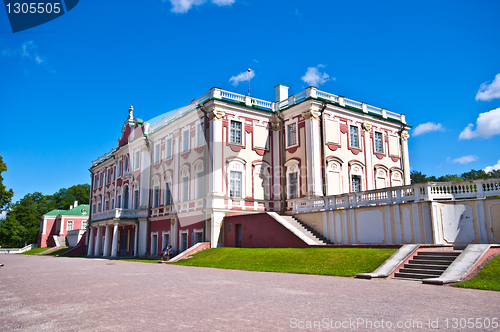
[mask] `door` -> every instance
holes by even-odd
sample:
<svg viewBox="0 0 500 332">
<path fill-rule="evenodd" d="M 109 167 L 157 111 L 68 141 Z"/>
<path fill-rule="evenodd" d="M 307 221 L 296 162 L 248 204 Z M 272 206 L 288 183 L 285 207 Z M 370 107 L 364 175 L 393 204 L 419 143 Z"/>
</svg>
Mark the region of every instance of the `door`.
<svg viewBox="0 0 500 332">
<path fill-rule="evenodd" d="M 236 224 L 237 241 L 237 242 L 236 246 L 241 248 L 242 246 L 242 225 L 240 224 Z"/>
<path fill-rule="evenodd" d="M 181 252 L 187 249 L 188 243 L 188 234 L 186 233 L 181 233 L 181 246 L 180 250 Z"/>
<path fill-rule="evenodd" d="M 128 232 L 127 230 L 123 230 L 121 231 L 120 240 L 120 251 L 119 255 L 120 257 L 124 257 L 126 256 L 128 239 Z"/>
<path fill-rule="evenodd" d="M 158 235 L 154 234 L 153 236 L 152 234 L 151 245 L 151 255 L 155 256 L 157 255 L 158 239 Z"/>
</svg>

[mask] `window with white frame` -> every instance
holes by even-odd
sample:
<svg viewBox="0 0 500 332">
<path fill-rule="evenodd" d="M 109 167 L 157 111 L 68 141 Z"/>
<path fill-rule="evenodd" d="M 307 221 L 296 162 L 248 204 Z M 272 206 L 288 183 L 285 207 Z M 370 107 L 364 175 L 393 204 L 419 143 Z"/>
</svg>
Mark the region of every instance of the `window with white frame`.
<svg viewBox="0 0 500 332">
<path fill-rule="evenodd" d="M 134 162 L 134 170 L 135 170 L 139 169 L 140 165 L 140 151 L 136 151 L 135 153 Z"/>
<path fill-rule="evenodd" d="M 351 192 L 360 192 L 361 190 L 361 176 L 357 175 L 352 175 L 351 178 Z"/>
<path fill-rule="evenodd" d="M 124 163 L 123 172 L 125 173 L 129 171 L 129 157 L 127 156 L 126 155 Z"/>
<path fill-rule="evenodd" d="M 83 222 L 82 220 L 82 225 L 81 229 L 86 229 L 88 225 L 88 221 L 84 220 Z"/>
<path fill-rule="evenodd" d="M 189 179 L 187 176 L 182 178 L 182 182 L 181 191 L 182 202 L 185 202 L 189 200 Z"/>
<path fill-rule="evenodd" d="M 98 186 L 98 175 L 95 175 L 94 180 L 94 188 L 95 190 Z"/>
<path fill-rule="evenodd" d="M 160 190 L 159 186 L 156 186 L 153 191 L 153 208 L 155 208 L 159 206 L 159 202 Z"/>
<path fill-rule="evenodd" d="M 287 147 L 291 147 L 292 146 L 297 145 L 297 124 L 296 122 L 287 125 Z"/>
<path fill-rule="evenodd" d="M 364 170 L 364 165 L 359 162 L 355 161 L 349 163 L 350 168 L 349 172 L 349 176 L 351 183 L 351 192 L 358 192 L 363 190 Z"/>
<path fill-rule="evenodd" d="M 231 121 L 230 124 L 230 143 L 238 144 L 242 144 L 242 123 L 238 121 Z"/>
<path fill-rule="evenodd" d="M 151 255 L 156 256 L 158 253 L 158 232 L 154 232 L 156 233 L 151 233 L 151 250 L 150 248 Z"/>
<path fill-rule="evenodd" d="M 242 180 L 242 173 L 237 171 L 230 171 L 230 197 L 239 198 L 243 197 L 242 196 L 241 184 Z"/>
<path fill-rule="evenodd" d="M 161 156 L 161 148 L 160 150 L 161 145 L 160 144 L 156 144 L 154 149 L 155 151 L 155 164 L 160 162 Z"/>
<path fill-rule="evenodd" d="M 106 184 L 110 184 L 111 180 L 111 169 L 109 168 L 107 169 L 106 178 Z"/>
<path fill-rule="evenodd" d="M 116 172 L 117 168 L 118 167 L 114 166 L 113 171 L 113 181 L 117 180 L 116 179 Z"/>
<path fill-rule="evenodd" d="M 167 247 L 170 243 L 170 232 L 162 232 L 162 247 L 163 249 Z"/>
<path fill-rule="evenodd" d="M 378 153 L 383 153 L 383 136 L 381 132 L 375 132 L 374 135 L 374 144 L 375 152 Z"/>
<path fill-rule="evenodd" d="M 109 210 L 109 200 L 106 200 L 105 203 L 105 211 Z"/>
<path fill-rule="evenodd" d="M 103 173 L 100 173 L 99 178 L 99 187 L 102 187 L 103 181 Z"/>
<path fill-rule="evenodd" d="M 72 220 L 68 220 L 67 223 L 67 231 L 69 231 L 73 230 L 74 222 Z"/>
<path fill-rule="evenodd" d="M 134 190 L 133 199 L 133 209 L 138 209 L 139 203 L 139 190 L 135 189 L 137 190 Z"/>
<path fill-rule="evenodd" d="M 183 152 L 185 152 L 189 150 L 189 135 L 190 133 L 188 129 L 187 131 L 183 132 L 182 140 L 183 142 Z"/>
<path fill-rule="evenodd" d="M 97 211 L 98 213 L 101 212 L 101 203 L 99 202 L 97 206 Z"/>
<path fill-rule="evenodd" d="M 196 175 L 196 199 L 199 199 L 204 197 L 204 181 L 203 172 L 198 172 Z"/>
<path fill-rule="evenodd" d="M 117 169 L 118 173 L 118 177 L 121 177 L 122 175 L 122 168 L 123 164 L 122 161 L 119 161 L 118 163 L 118 167 Z"/>
<path fill-rule="evenodd" d="M 202 123 L 196 128 L 198 128 L 197 139 L 197 146 L 200 146 L 204 144 L 204 139 L 205 141 L 203 126 L 204 128 L 204 123 Z"/>
<path fill-rule="evenodd" d="M 289 173 L 288 177 L 289 183 L 289 199 L 299 198 L 299 193 L 298 176 L 298 172 L 292 172 L 294 173 Z"/>
<path fill-rule="evenodd" d="M 115 200 L 116 199 L 112 198 L 111 209 L 115 209 Z"/>
<path fill-rule="evenodd" d="M 92 213 L 94 213 L 95 215 L 96 211 L 96 206 L 94 203 L 92 206 Z"/>
<path fill-rule="evenodd" d="M 350 129 L 350 146 L 355 148 L 359 148 L 359 128 L 356 126 L 352 126 L 351 124 Z"/>
<path fill-rule="evenodd" d="M 171 204 L 172 200 L 171 187 L 172 187 L 171 182 L 167 182 L 166 184 L 165 195 L 165 205 L 167 206 Z"/>
<path fill-rule="evenodd" d="M 129 186 L 125 186 L 123 190 L 123 208 L 125 209 L 129 209 Z"/>
<path fill-rule="evenodd" d="M 171 138 L 167 140 L 166 147 L 166 159 L 168 159 L 172 158 L 172 140 Z"/>
<path fill-rule="evenodd" d="M 120 195 L 118 195 L 117 198 L 117 208 L 121 208 L 122 204 L 121 203 L 122 196 Z"/>
</svg>

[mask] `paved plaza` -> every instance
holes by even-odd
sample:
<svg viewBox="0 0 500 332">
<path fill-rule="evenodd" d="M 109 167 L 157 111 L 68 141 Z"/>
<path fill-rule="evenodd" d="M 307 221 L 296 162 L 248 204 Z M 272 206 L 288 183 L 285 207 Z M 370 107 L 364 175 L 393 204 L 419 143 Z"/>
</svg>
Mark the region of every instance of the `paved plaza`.
<svg viewBox="0 0 500 332">
<path fill-rule="evenodd" d="M 424 285 L 419 282 L 398 280 L 373 280 L 307 275 L 252 272 L 96 259 L 51 257 L 16 255 L 0 255 L 0 262 L 6 265 L 0 269 L 0 331 L 314 331 L 318 330 L 357 331 L 381 330 L 422 331 L 432 330 L 429 326 L 451 331 L 498 331 L 500 328 L 475 328 L 459 328 L 471 317 L 475 322 L 497 322 L 500 318 L 500 292 L 459 289 L 447 286 Z"/>
</svg>

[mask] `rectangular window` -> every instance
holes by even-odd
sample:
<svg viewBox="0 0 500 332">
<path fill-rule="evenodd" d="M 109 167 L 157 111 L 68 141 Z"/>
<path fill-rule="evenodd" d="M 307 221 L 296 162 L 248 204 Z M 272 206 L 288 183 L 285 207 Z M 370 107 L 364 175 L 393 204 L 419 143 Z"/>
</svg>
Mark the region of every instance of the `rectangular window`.
<svg viewBox="0 0 500 332">
<path fill-rule="evenodd" d="M 375 152 L 378 153 L 383 153 L 383 137 L 382 133 L 378 132 L 375 132 L 374 134 L 374 138 Z"/>
<path fill-rule="evenodd" d="M 111 209 L 114 209 L 115 207 L 115 201 L 113 197 L 111 205 Z"/>
<path fill-rule="evenodd" d="M 140 165 L 140 151 L 136 151 L 135 153 L 134 170 L 135 170 L 139 169 Z"/>
<path fill-rule="evenodd" d="M 159 206 L 159 187 L 155 187 L 154 189 L 153 196 L 153 208 L 155 208 Z"/>
<path fill-rule="evenodd" d="M 203 129 L 204 123 L 203 123 L 198 126 L 197 144 L 197 146 L 200 146 L 204 144 L 205 137 L 204 136 L 204 131 Z"/>
<path fill-rule="evenodd" d="M 82 221 L 82 225 L 81 229 L 86 229 L 88 225 L 88 222 L 86 221 Z"/>
<path fill-rule="evenodd" d="M 125 158 L 123 171 L 124 173 L 129 171 L 129 160 L 128 156 L 126 157 Z"/>
<path fill-rule="evenodd" d="M 171 184 L 169 183 L 166 184 L 165 200 L 165 204 L 166 206 L 171 204 L 172 199 L 171 194 Z"/>
<path fill-rule="evenodd" d="M 204 181 L 203 172 L 199 172 L 198 174 L 197 172 L 196 183 L 196 199 L 200 199 L 200 198 L 204 197 Z"/>
<path fill-rule="evenodd" d="M 117 198 L 117 208 L 119 208 L 120 210 L 121 206 L 121 195 L 118 195 Z"/>
<path fill-rule="evenodd" d="M 167 142 L 166 150 L 167 148 L 166 155 L 166 159 L 168 159 L 172 158 L 172 139 L 168 139 Z"/>
<path fill-rule="evenodd" d="M 73 221 L 69 220 L 67 223 L 67 231 L 69 231 L 73 230 Z"/>
<path fill-rule="evenodd" d="M 292 199 L 297 198 L 299 197 L 298 192 L 298 173 L 296 172 L 289 174 L 289 198 Z"/>
<path fill-rule="evenodd" d="M 230 174 L 230 197 L 240 198 L 242 197 L 241 188 L 241 182 L 242 174 L 241 172 L 231 171 Z"/>
<path fill-rule="evenodd" d="M 160 157 L 161 151 L 160 146 L 159 144 L 155 146 L 155 163 L 158 163 L 160 161 Z"/>
<path fill-rule="evenodd" d="M 351 184 L 352 188 L 352 192 L 360 192 L 361 190 L 361 177 L 356 175 L 353 175 L 352 178 L 352 182 Z"/>
<path fill-rule="evenodd" d="M 96 213 L 96 206 L 95 203 L 92 207 L 92 213 Z"/>
<path fill-rule="evenodd" d="M 140 191 L 136 190 L 134 191 L 133 204 L 133 209 L 138 209 L 139 192 Z"/>
<path fill-rule="evenodd" d="M 355 148 L 359 148 L 359 136 L 358 127 L 354 126 L 350 126 L 350 146 Z"/>
<path fill-rule="evenodd" d="M 103 181 L 103 174 L 102 172 L 99 176 L 99 187 L 102 187 Z"/>
<path fill-rule="evenodd" d="M 296 123 L 292 123 L 292 124 L 287 125 L 287 147 L 297 145 L 297 125 Z"/>
<path fill-rule="evenodd" d="M 95 175 L 94 180 L 94 188 L 95 190 L 98 186 L 98 175 Z"/>
<path fill-rule="evenodd" d="M 109 201 L 105 201 L 105 211 L 109 210 Z"/>
<path fill-rule="evenodd" d="M 97 210 L 98 213 L 101 212 L 101 203 L 98 203 Z"/>
<path fill-rule="evenodd" d="M 111 169 L 109 168 L 107 169 L 106 178 L 106 184 L 110 184 L 111 180 Z"/>
<path fill-rule="evenodd" d="M 118 170 L 117 168 L 118 174 L 118 176 L 121 177 L 122 175 L 122 161 L 119 161 L 118 166 Z"/>
<path fill-rule="evenodd" d="M 230 143 L 241 144 L 242 144 L 242 140 L 241 138 L 242 134 L 241 131 L 242 127 L 242 123 L 240 122 L 235 121 L 231 121 L 230 128 Z"/>
<path fill-rule="evenodd" d="M 227 232 L 228 234 L 232 234 L 232 223 L 228 223 L 227 226 Z"/>
<path fill-rule="evenodd" d="M 183 179 L 182 177 L 182 202 L 185 202 L 189 200 L 189 181 L 188 177 L 184 177 Z"/>
<path fill-rule="evenodd" d="M 185 152 L 189 150 L 189 135 L 190 133 L 188 129 L 187 131 L 183 132 L 183 152 Z"/>
<path fill-rule="evenodd" d="M 116 172 L 117 168 L 118 167 L 114 166 L 113 171 L 113 181 L 117 180 L 116 179 Z"/>
</svg>

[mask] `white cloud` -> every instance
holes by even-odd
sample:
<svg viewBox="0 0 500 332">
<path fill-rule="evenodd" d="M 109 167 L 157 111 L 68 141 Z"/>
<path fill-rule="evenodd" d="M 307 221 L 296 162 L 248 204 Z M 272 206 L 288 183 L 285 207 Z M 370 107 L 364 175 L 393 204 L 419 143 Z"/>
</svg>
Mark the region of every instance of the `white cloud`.
<svg viewBox="0 0 500 332">
<path fill-rule="evenodd" d="M 28 59 L 33 61 L 39 64 L 43 63 L 45 61 L 42 56 L 38 54 L 38 48 L 33 41 L 27 41 L 22 44 L 20 48 L 12 50 L 8 48 L 1 51 L 1 55 L 10 57 L 11 56 L 19 56 L 24 59 Z"/>
<path fill-rule="evenodd" d="M 4 212 L 0 213 L 0 220 L 3 219 L 7 218 L 6 217 L 7 212 L 6 211 L 2 211 Z"/>
<path fill-rule="evenodd" d="M 300 77 L 303 81 L 311 86 L 313 86 L 317 87 L 320 85 L 324 84 L 325 82 L 330 80 L 329 74 L 325 73 L 321 73 L 318 68 L 324 68 L 325 66 L 321 64 L 317 65 L 319 66 L 313 67 L 308 67 L 308 68 L 304 76 Z M 332 79 L 335 80 L 335 78 Z"/>
<path fill-rule="evenodd" d="M 481 84 L 480 88 L 475 97 L 476 101 L 480 100 L 485 101 L 489 101 L 496 98 L 500 98 L 500 74 L 497 74 L 491 84 L 488 84 L 488 82 Z"/>
<path fill-rule="evenodd" d="M 498 160 L 497 164 L 492 166 L 488 166 L 483 170 L 488 173 L 489 172 L 493 171 L 494 170 L 500 170 L 500 160 Z"/>
<path fill-rule="evenodd" d="M 232 82 L 233 86 L 237 86 L 240 82 L 247 81 L 251 80 L 255 75 L 255 73 L 253 70 L 249 72 L 247 71 L 241 73 L 236 76 L 232 76 L 229 81 L 230 82 Z"/>
<path fill-rule="evenodd" d="M 467 164 L 471 162 L 475 161 L 479 159 L 477 156 L 473 155 L 466 155 L 468 156 L 464 156 L 457 158 L 453 159 L 452 162 L 454 163 Z"/>
<path fill-rule="evenodd" d="M 460 139 L 485 138 L 489 138 L 496 135 L 500 134 L 500 108 L 497 108 L 488 112 L 480 113 L 476 121 L 476 130 L 473 129 L 474 125 L 470 124 L 460 133 L 459 138 Z"/>
<path fill-rule="evenodd" d="M 171 11 L 175 13 L 185 13 L 189 11 L 193 6 L 199 6 L 205 3 L 208 0 L 169 0 L 172 6 L 172 7 Z M 226 6 L 231 5 L 236 1 L 234 0 L 211 0 L 211 4 L 212 3 L 218 6 Z M 164 2 L 168 1 L 166 0 L 161 0 Z"/>
<path fill-rule="evenodd" d="M 435 131 L 445 131 L 445 129 L 442 125 L 441 123 L 427 122 L 428 123 L 419 124 L 413 131 L 413 135 L 416 136 Z"/>
</svg>

